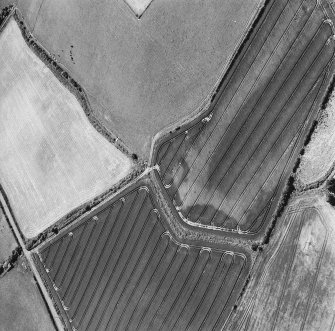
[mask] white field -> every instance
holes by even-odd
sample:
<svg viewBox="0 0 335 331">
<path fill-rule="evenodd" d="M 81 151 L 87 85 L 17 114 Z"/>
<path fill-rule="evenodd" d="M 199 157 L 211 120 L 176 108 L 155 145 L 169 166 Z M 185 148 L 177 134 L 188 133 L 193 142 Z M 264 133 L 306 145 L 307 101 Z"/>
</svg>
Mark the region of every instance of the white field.
<svg viewBox="0 0 335 331">
<path fill-rule="evenodd" d="M 123 0 L 127 3 L 137 16 L 141 16 L 143 13 L 153 0 Z"/>
<path fill-rule="evenodd" d="M 0 181 L 4 188 L 22 232 L 28 238 L 34 237 L 73 209 L 97 196 L 119 181 L 131 171 L 132 161 L 100 135 L 89 122 L 78 101 L 57 79 L 38 57 L 27 46 L 15 21 L 12 18 L 0 36 L 0 176 Z"/>
<path fill-rule="evenodd" d="M 305 153 L 302 157 L 298 173 L 298 179 L 305 185 L 315 182 L 321 179 L 333 165 L 335 161 L 335 97 L 334 92 L 323 114 L 323 118 L 319 123 L 314 133 L 310 142 L 305 149 Z"/>
</svg>

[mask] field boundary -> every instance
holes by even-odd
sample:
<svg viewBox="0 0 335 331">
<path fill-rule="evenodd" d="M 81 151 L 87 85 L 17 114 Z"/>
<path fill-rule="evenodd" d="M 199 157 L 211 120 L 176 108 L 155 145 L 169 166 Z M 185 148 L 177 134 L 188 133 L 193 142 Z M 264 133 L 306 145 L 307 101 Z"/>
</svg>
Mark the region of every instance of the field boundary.
<svg viewBox="0 0 335 331">
<path fill-rule="evenodd" d="M 52 55 L 48 51 L 34 36 L 25 22 L 22 14 L 16 6 L 11 14 L 14 18 L 27 45 L 34 53 L 52 72 L 59 81 L 75 96 L 82 108 L 92 126 L 106 139 L 122 152 L 137 161 L 138 159 L 137 155 L 131 152 L 126 145 L 100 122 L 97 118 L 88 100 L 85 89 L 76 81 L 71 76 L 67 69 Z"/>
<path fill-rule="evenodd" d="M 65 330 L 72 330 L 71 324 L 63 307 L 60 299 L 52 284 L 52 282 L 41 262 L 37 253 L 32 253 L 32 257 L 33 263 L 34 263 L 42 281 L 45 288 L 59 317 L 63 325 Z"/>
<path fill-rule="evenodd" d="M 34 248 L 42 242 L 48 237 L 59 234 L 57 233 L 69 224 L 75 221 L 76 219 L 85 214 L 99 205 L 109 198 L 112 197 L 126 186 L 133 184 L 133 180 L 140 176 L 144 169 L 137 169 L 129 174 L 118 183 L 114 185 L 110 188 L 101 194 L 87 202 L 79 206 L 68 213 L 58 220 L 52 225 L 42 232 L 36 237 L 30 239 L 24 238 L 27 249 L 30 250 Z"/>
<path fill-rule="evenodd" d="M 292 152 L 286 164 L 275 190 L 276 197 L 269 201 L 270 206 L 266 218 L 270 219 L 267 224 L 264 219 L 259 226 L 257 232 L 241 231 L 239 228 L 236 230 L 219 227 L 211 225 L 205 225 L 190 221 L 179 212 L 178 215 L 182 222 L 186 223 L 194 227 L 215 231 L 225 232 L 228 236 L 256 240 L 261 243 L 267 235 L 268 230 L 272 231 L 272 225 L 275 221 L 278 210 L 282 208 L 284 197 L 284 190 L 287 185 L 290 176 L 295 177 L 294 167 L 301 150 L 305 146 L 304 142 L 311 129 L 313 122 L 319 115 L 321 111 L 320 106 L 327 95 L 327 91 L 332 83 L 333 75 L 331 74 L 335 67 L 334 58 L 334 54 L 325 70 L 319 89 L 308 113 L 305 121 L 300 127 L 295 138 L 296 140 L 292 149 Z M 234 61 L 221 82 L 219 89 L 222 88 L 213 95 L 210 106 L 205 112 L 176 128 L 174 132 L 165 133 L 155 140 L 149 164 L 153 167 L 157 167 L 159 172 L 159 166 L 156 164 L 159 151 L 165 142 L 167 143 L 174 138 L 183 134 L 188 130 L 193 128 L 201 123 L 210 121 L 212 116 L 213 111 L 219 99 L 222 97 L 226 81 L 234 71 L 239 59 L 235 57 Z M 249 44 L 253 39 L 266 16 L 269 10 L 266 6 L 261 14 L 265 17 L 259 17 L 250 33 L 247 40 L 241 46 L 239 55 L 244 54 Z M 331 15 L 322 2 L 320 4 L 329 23 L 334 31 L 334 28 L 332 24 Z M 173 205 L 171 199 L 166 195 L 164 195 L 166 200 Z M 268 1 L 267 4 L 269 8 L 274 2 Z M 167 193 L 163 184 L 161 190 Z M 159 176 L 159 181 L 163 180 Z"/>
<path fill-rule="evenodd" d="M 85 92 L 83 88 L 79 85 L 46 49 L 39 43 L 28 29 L 18 9 L 13 5 L 6 7 L 5 17 L 2 22 L 0 20 L 0 34 L 13 16 L 27 45 L 34 53 L 51 71 L 63 86 L 65 86 L 77 99 L 90 123 L 108 142 L 112 144 L 133 161 L 132 171 L 117 183 L 99 195 L 75 208 L 59 219 L 36 237 L 29 239 L 25 237 L 19 227 L 5 191 L 0 183 L 0 193 L 6 202 L 11 213 L 14 221 L 18 229 L 27 249 L 30 250 L 38 245 L 49 237 L 57 234 L 59 230 L 99 204 L 103 201 L 112 196 L 121 189 L 143 173 L 146 167 L 146 162 L 138 158 L 136 154 L 130 152 L 124 144 L 101 124 L 96 118 L 92 110 Z"/>
<path fill-rule="evenodd" d="M 173 237 L 173 240 L 180 245 L 187 245 L 191 247 L 203 248 L 221 252 L 229 252 L 252 259 L 252 255 L 243 244 L 234 246 L 236 243 L 228 241 L 224 236 L 220 237 L 217 233 L 208 231 L 198 231 L 198 236 L 191 234 L 195 231 L 193 227 L 186 226 L 177 218 L 177 214 L 175 212 L 171 217 L 165 212 L 165 208 L 162 208 L 159 197 L 156 193 L 156 185 L 153 181 L 153 172 L 150 172 L 150 174 L 140 178 L 137 178 L 136 181 L 126 187 L 108 200 L 103 201 L 100 205 L 90 211 L 74 222 L 66 224 L 60 231 L 58 235 L 50 237 L 38 246 L 33 248 L 33 252 L 37 252 L 41 250 L 46 246 L 58 240 L 59 237 L 81 224 L 90 220 L 92 216 L 107 208 L 126 195 L 142 187 L 147 190 L 152 204 L 159 214 L 160 221 L 162 224 Z M 178 225 L 182 226 L 186 235 L 181 235 L 180 232 L 181 227 L 176 228 L 175 226 L 171 225 L 170 218 L 174 218 L 175 223 L 181 223 Z M 164 220 L 160 220 L 163 216 Z M 229 249 L 230 246 L 233 250 Z"/>
<path fill-rule="evenodd" d="M 14 5 L 10 5 L 8 6 L 3 8 L 0 12 L 0 34 L 3 31 L 7 24 L 7 23 L 12 16 L 15 10 L 15 6 Z"/>
<path fill-rule="evenodd" d="M 150 173 L 150 177 L 155 195 L 154 195 L 157 202 L 165 216 L 170 228 L 180 240 L 184 242 L 191 241 L 198 241 L 212 244 L 213 245 L 221 245 L 225 244 L 233 247 L 234 250 L 242 249 L 243 251 L 247 250 L 251 257 L 254 261 L 254 252 L 252 252 L 250 248 L 254 241 L 250 238 L 244 238 L 233 232 L 218 231 L 209 227 L 203 226 L 196 226 L 184 221 L 176 209 L 163 186 L 156 169 Z"/>
<path fill-rule="evenodd" d="M 244 45 L 248 43 L 251 36 L 254 30 L 262 16 L 263 12 L 267 10 L 268 4 L 271 0 L 260 0 L 254 14 L 245 27 L 245 32 L 237 43 L 233 52 L 228 61 L 222 67 L 215 83 L 207 95 L 194 110 L 190 111 L 189 114 L 178 120 L 156 133 L 156 134 L 152 139 L 149 158 L 149 165 L 153 167 L 157 152 L 157 148 L 164 139 L 174 133 L 178 132 L 182 127 L 186 127 L 193 122 L 198 120 L 201 116 L 210 116 L 213 105 L 219 97 L 220 90 L 227 76 L 229 76 L 231 70 L 235 63 L 239 53 L 243 51 Z"/>
<path fill-rule="evenodd" d="M 135 180 L 143 173 L 144 169 L 137 169 L 130 173 L 123 179 L 118 183 L 114 185 L 106 191 L 96 197 L 85 203 L 79 206 L 65 215 L 39 234 L 39 235 L 33 238 L 26 238 L 22 232 L 20 228 L 16 219 L 15 214 L 10 204 L 9 200 L 0 182 L 0 197 L 2 197 L 6 204 L 8 208 L 9 213 L 13 220 L 26 249 L 31 250 L 33 249 L 42 243 L 47 239 L 57 236 L 58 232 L 66 227 L 82 216 L 97 208 L 105 203 L 109 198 L 113 198 L 116 194 L 123 191 L 126 187 L 133 185 Z M 5 211 L 5 217 L 8 218 L 9 217 Z"/>
<path fill-rule="evenodd" d="M 59 219 L 52 225 L 43 231 L 37 236 L 33 238 L 26 238 L 22 232 L 19 226 L 13 211 L 6 193 L 0 183 L 0 195 L 5 201 L 12 218 L 19 232 L 19 234 L 28 250 L 32 250 L 43 242 L 48 238 L 56 236 L 58 232 L 88 212 L 95 209 L 99 205 L 104 204 L 108 199 L 113 197 L 116 193 L 122 192 L 125 187 L 134 184 L 133 180 L 140 176 L 144 170 L 140 169 L 133 172 L 129 174 L 122 180 L 101 194 L 87 202 L 77 207 Z M 9 216 L 5 213 L 6 218 Z"/>
<path fill-rule="evenodd" d="M 271 219 L 268 225 L 264 227 L 264 220 L 260 226 L 261 231 L 257 232 L 240 231 L 216 227 L 217 226 L 206 225 L 189 221 L 177 213 L 181 221 L 193 227 L 210 230 L 216 232 L 220 231 L 232 237 L 250 239 L 247 241 L 254 240 L 262 240 L 267 229 L 275 218 L 278 210 L 283 200 L 283 196 L 284 190 L 287 185 L 290 176 L 294 175 L 293 170 L 294 164 L 296 163 L 297 157 L 302 150 L 297 148 L 304 143 L 306 136 L 310 130 L 313 120 L 318 117 L 321 110 L 316 111 L 316 108 L 324 97 L 324 93 L 320 93 L 324 87 L 328 86 L 327 81 L 328 74 L 326 74 L 321 85 L 318 93 L 315 99 L 305 122 L 301 127 L 296 137 L 296 141 L 292 150 L 291 155 L 286 165 L 280 180 L 276 188 L 275 196 L 277 191 L 281 191 L 281 194 L 277 195 L 276 199 L 270 202 L 270 210 L 266 213 L 271 215 Z M 164 198 L 174 207 L 171 209 L 176 209 L 167 193 L 165 188 L 159 175 L 159 171 L 155 170 L 157 172 L 156 179 L 159 182 L 161 191 L 164 192 Z M 329 66 L 329 72 L 335 68 L 335 62 L 333 57 L 332 63 Z M 170 139 L 180 134 L 178 131 L 170 135 Z M 188 129 L 191 127 L 190 123 L 182 129 Z M 193 126 L 204 120 L 200 118 L 197 123 L 193 124 Z M 287 171 L 291 168 L 291 173 Z M 157 155 L 158 149 L 157 147 L 156 153 Z M 314 111 L 315 115 L 313 116 Z"/>
<path fill-rule="evenodd" d="M 23 239 L 20 235 L 20 231 L 15 222 L 14 215 L 11 215 L 10 207 L 7 203 L 4 197 L 0 193 L 0 200 L 6 219 L 12 227 L 14 234 L 20 248 L 22 248 L 23 253 L 27 260 L 31 268 L 31 270 L 34 275 L 39 286 L 40 291 L 42 292 L 43 300 L 45 300 L 47 304 L 47 307 L 50 313 L 53 318 L 53 322 L 59 327 L 60 325 L 60 321 L 56 312 L 55 307 L 52 303 L 44 283 L 42 281 L 40 274 L 37 270 L 32 258 L 31 252 L 27 251 Z"/>
<path fill-rule="evenodd" d="M 9 217 L 11 217 L 18 231 L 20 237 L 24 240 L 25 240 L 25 238 L 20 228 L 16 219 L 8 198 L 0 182 L 0 197 L 2 197 L 8 209 L 10 215 L 7 215 L 6 211 L 3 205 L 0 200 L 0 206 L 1 204 L 3 211 L 4 209 L 4 214 L 8 223 L 10 223 L 9 221 Z M 18 241 L 17 235 L 14 230 L 15 239 Z"/>
<path fill-rule="evenodd" d="M 231 247 L 231 244 L 226 242 L 218 243 L 212 242 L 203 238 L 199 238 L 179 237 L 176 233 L 174 227 L 172 227 L 168 218 L 165 212 L 161 207 L 158 199 L 155 194 L 154 184 L 152 182 L 152 178 L 146 176 L 116 195 L 110 200 L 89 213 L 78 222 L 70 224 L 60 232 L 58 236 L 49 239 L 36 248 L 31 252 L 33 260 L 42 278 L 44 285 L 47 289 L 58 314 L 60 315 L 62 321 L 66 328 L 70 329 L 71 321 L 66 311 L 69 307 L 65 307 L 50 276 L 43 263 L 40 255 L 42 251 L 56 242 L 61 240 L 74 229 L 84 224 L 92 221 L 92 217 L 102 211 L 109 208 L 113 208 L 113 205 L 127 195 L 142 189 L 146 190 L 152 206 L 152 210 L 157 214 L 157 218 L 165 232 L 161 235 L 167 235 L 177 246 L 187 248 L 195 248 L 201 251 L 215 252 L 237 256 L 243 259 L 244 271 L 246 277 L 248 277 L 252 268 L 255 255 L 249 252 L 246 248 L 237 246 Z"/>
</svg>

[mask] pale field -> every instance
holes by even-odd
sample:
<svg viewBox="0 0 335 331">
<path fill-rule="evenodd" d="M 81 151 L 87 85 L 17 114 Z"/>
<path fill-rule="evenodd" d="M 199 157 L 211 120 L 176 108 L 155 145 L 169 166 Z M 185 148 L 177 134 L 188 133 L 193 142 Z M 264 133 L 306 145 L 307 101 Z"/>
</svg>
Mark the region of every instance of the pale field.
<svg viewBox="0 0 335 331">
<path fill-rule="evenodd" d="M 132 167 L 131 160 L 111 144 L 93 128 L 76 98 L 60 83 L 52 73 L 27 46 L 15 21 L 12 18 L 0 37 L 0 107 L 0 181 L 4 188 L 21 230 L 26 237 L 34 237 L 67 213 L 105 191 L 128 174 Z"/>
<path fill-rule="evenodd" d="M 305 149 L 305 152 L 301 159 L 300 167 L 297 173 L 299 180 L 305 185 L 315 182 L 323 178 L 335 162 L 335 98 L 334 92 L 322 116 L 322 119 L 319 123 L 314 133 L 310 142 Z"/>
<path fill-rule="evenodd" d="M 19 260 L 19 265 L 7 273 L 4 277 L 0 278 L 0 331 L 53 331 L 55 329 L 42 297 L 30 271 L 26 270 L 22 265 L 22 260 Z"/>
<path fill-rule="evenodd" d="M 335 319 L 335 227 L 334 223 L 335 215 L 334 209 L 326 202 L 324 197 L 315 196 L 300 199 L 291 204 L 279 222 L 275 237 L 271 239 L 270 244 L 262 254 L 261 261 L 253 275 L 247 292 L 229 326 L 232 330 L 299 330 L 322 331 L 333 330 Z"/>
<path fill-rule="evenodd" d="M 134 12 L 137 16 L 141 16 L 143 13 L 153 0 L 124 0 Z"/>
</svg>

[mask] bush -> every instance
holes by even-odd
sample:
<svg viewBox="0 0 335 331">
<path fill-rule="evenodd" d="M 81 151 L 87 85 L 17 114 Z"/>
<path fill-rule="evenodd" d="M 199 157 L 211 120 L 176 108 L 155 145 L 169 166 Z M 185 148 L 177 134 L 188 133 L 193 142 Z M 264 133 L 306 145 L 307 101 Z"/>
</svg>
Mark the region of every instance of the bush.
<svg viewBox="0 0 335 331">
<path fill-rule="evenodd" d="M 300 165 L 301 161 L 301 160 L 302 159 L 298 158 L 295 164 L 293 169 L 293 173 L 297 173 L 296 172 Z"/>
<path fill-rule="evenodd" d="M 255 243 L 253 243 L 251 248 L 252 248 L 253 251 L 257 251 L 259 246 L 259 244 Z"/>
<path fill-rule="evenodd" d="M 58 234 L 59 231 L 57 227 L 55 225 L 52 229 L 52 231 L 54 234 Z"/>
<path fill-rule="evenodd" d="M 335 179 L 333 178 L 331 179 L 327 182 L 327 187 L 328 191 L 334 194 L 335 194 Z"/>
<path fill-rule="evenodd" d="M 319 121 L 315 120 L 314 121 L 309 132 L 306 137 L 304 144 L 304 146 L 307 146 L 308 145 L 315 130 L 318 124 L 318 122 Z"/>
<path fill-rule="evenodd" d="M 332 194 L 328 194 L 327 198 L 327 202 L 331 204 L 333 206 L 335 206 L 335 196 Z"/>
</svg>

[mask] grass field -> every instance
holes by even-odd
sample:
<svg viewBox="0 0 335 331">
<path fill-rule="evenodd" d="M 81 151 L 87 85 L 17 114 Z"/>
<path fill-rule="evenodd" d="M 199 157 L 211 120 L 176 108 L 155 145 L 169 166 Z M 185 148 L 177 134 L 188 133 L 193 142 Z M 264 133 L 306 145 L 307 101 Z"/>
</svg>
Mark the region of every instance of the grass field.
<svg viewBox="0 0 335 331">
<path fill-rule="evenodd" d="M 35 283 L 31 272 L 25 269 L 22 265 L 23 260 L 20 260 L 20 264 L 13 269 L 8 273 L 4 277 L 0 278 L 0 330 L 3 331 L 53 331 L 55 328 L 36 284 Z"/>
<path fill-rule="evenodd" d="M 332 70 L 335 45 L 331 23 L 326 20 L 323 6 L 317 4 L 316 0 L 296 1 L 288 0 L 284 1 L 270 1 L 263 15 L 230 71 L 213 103 L 209 115 L 192 122 L 160 142 L 154 160 L 160 167 L 161 178 L 171 198 L 184 217 L 189 221 L 252 234 L 259 233 L 266 225 L 267 216 L 279 198 L 282 186 L 292 169 L 310 122 L 315 116 L 330 79 Z"/>
<path fill-rule="evenodd" d="M 89 122 L 77 100 L 55 77 L 51 72 L 34 54 L 25 43 L 16 22 L 12 18 L 0 37 L 0 87 L 2 92 L 0 98 L 0 112 L 1 116 L 0 127 L 0 181 L 7 195 L 17 221 L 24 236 L 33 237 L 37 235 L 73 209 L 86 202 L 105 191 L 124 177 L 130 172 L 132 165 L 131 161 L 97 132 Z"/>
<path fill-rule="evenodd" d="M 227 329 L 234 330 L 319 330 L 325 331 L 334 329 L 335 317 L 334 307 L 335 301 L 335 276 L 333 271 L 335 267 L 335 232 L 334 222 L 335 212 L 324 200 L 316 197 L 292 204 L 283 217 L 275 239 L 271 244 L 271 248 L 261 258 L 260 266 L 251 278 L 250 287 L 231 323 L 227 325 Z"/>
<path fill-rule="evenodd" d="M 79 330 L 219 330 L 232 308 L 240 292 L 248 274 L 250 261 L 242 254 L 182 244 L 178 243 L 170 232 L 165 219 L 156 206 L 152 196 L 150 186 L 145 182 L 140 182 L 83 221 L 72 227 L 39 250 L 38 264 L 43 265 L 46 271 L 41 271 L 51 282 L 50 288 L 56 289 L 55 294 L 63 304 L 63 313 L 69 325 Z"/>
<path fill-rule="evenodd" d="M 308 185 L 322 180 L 332 168 L 335 163 L 335 135 L 334 131 L 335 123 L 335 104 L 334 91 L 325 110 L 323 110 L 321 119 L 320 119 L 315 131 L 312 136 L 308 145 L 305 149 L 305 153 L 301 158 L 300 166 L 297 175 L 298 180 L 300 181 L 302 185 Z"/>
<path fill-rule="evenodd" d="M 217 83 L 238 44 L 242 39 L 262 0 L 236 0 L 232 1 L 212 0 L 204 1 L 172 0 L 154 0 L 139 21 L 124 0 L 109 1 L 105 0 L 94 3 L 89 0 L 61 0 L 57 1 L 45 0 L 20 0 L 18 5 L 34 35 L 58 60 L 68 68 L 71 74 L 85 89 L 93 106 L 103 124 L 116 134 L 136 153 L 148 158 L 153 136 L 162 129 L 199 108 Z"/>
<path fill-rule="evenodd" d="M 0 209 L 0 264 L 8 258 L 11 254 L 13 250 L 17 247 L 17 243 L 13 233 L 9 225 L 1 208 Z"/>
</svg>

